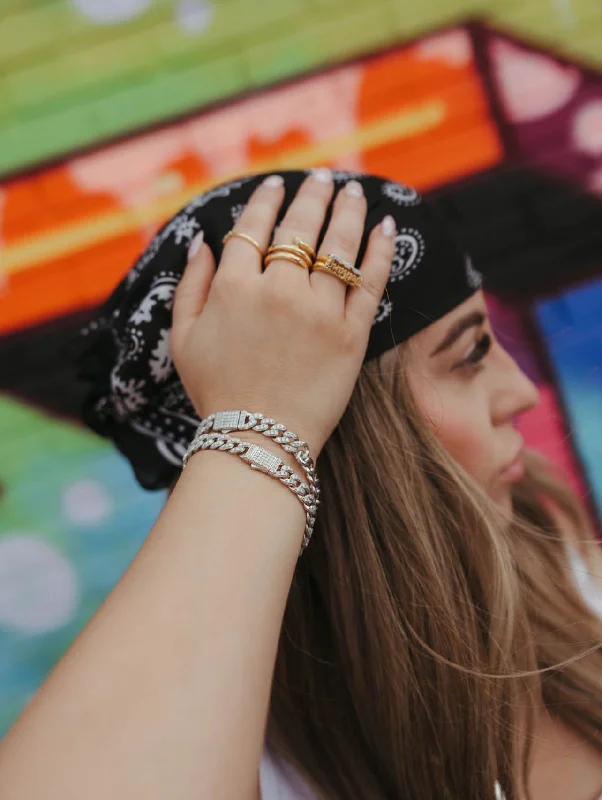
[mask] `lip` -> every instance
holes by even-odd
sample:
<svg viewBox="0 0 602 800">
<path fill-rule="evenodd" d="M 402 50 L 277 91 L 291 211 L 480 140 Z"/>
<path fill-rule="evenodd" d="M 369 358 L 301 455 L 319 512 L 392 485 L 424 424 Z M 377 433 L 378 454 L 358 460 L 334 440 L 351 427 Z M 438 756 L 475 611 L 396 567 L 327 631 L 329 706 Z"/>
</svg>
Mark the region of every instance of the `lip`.
<svg viewBox="0 0 602 800">
<path fill-rule="evenodd" d="M 522 457 L 522 448 L 521 450 L 514 459 L 501 470 L 500 477 L 503 482 L 514 483 L 522 479 L 525 473 L 525 469 Z"/>
</svg>

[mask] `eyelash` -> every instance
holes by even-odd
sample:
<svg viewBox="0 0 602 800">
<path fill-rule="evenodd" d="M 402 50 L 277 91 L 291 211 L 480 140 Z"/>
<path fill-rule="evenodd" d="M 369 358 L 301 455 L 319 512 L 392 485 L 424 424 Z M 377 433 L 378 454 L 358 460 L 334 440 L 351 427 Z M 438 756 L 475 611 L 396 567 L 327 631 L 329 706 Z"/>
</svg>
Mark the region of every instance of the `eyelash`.
<svg viewBox="0 0 602 800">
<path fill-rule="evenodd" d="M 485 357 L 489 352 L 491 348 L 492 342 L 491 336 L 486 332 L 477 342 L 467 357 L 458 364 L 457 364 L 455 368 L 467 367 L 473 369 L 477 368 Z"/>
</svg>

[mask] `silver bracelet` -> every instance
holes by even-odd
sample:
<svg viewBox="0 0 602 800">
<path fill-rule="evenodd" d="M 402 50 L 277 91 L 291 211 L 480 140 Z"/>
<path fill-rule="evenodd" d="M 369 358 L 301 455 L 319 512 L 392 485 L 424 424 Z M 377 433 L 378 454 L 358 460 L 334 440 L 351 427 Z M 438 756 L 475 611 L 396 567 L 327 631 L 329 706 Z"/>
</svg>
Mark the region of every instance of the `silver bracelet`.
<svg viewBox="0 0 602 800">
<path fill-rule="evenodd" d="M 300 555 L 305 550 L 312 536 L 315 522 L 318 500 L 310 486 L 276 455 L 268 450 L 257 445 L 243 441 L 237 437 L 231 437 L 226 434 L 214 432 L 205 434 L 200 426 L 197 433 L 182 459 L 184 468 L 193 454 L 201 450 L 211 449 L 225 451 L 238 456 L 249 464 L 251 468 L 265 473 L 277 479 L 291 490 L 303 505 L 306 516 L 306 525 Z"/>
<path fill-rule="evenodd" d="M 316 499 L 316 506 L 320 500 L 320 486 L 314 462 L 310 454 L 308 445 L 284 425 L 271 418 L 266 418 L 262 413 L 252 413 L 245 410 L 220 411 L 210 415 L 201 421 L 199 428 L 199 433 L 205 433 L 213 430 L 223 433 L 229 433 L 234 430 L 259 432 L 281 446 L 286 452 L 291 453 L 304 470 L 307 481 Z"/>
</svg>

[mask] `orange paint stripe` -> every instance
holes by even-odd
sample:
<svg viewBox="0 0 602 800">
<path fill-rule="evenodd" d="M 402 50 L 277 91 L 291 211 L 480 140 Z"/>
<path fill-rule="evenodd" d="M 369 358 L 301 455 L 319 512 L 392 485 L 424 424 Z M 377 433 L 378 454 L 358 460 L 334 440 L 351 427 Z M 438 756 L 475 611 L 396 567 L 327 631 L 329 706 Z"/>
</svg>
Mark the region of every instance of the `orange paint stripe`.
<svg viewBox="0 0 602 800">
<path fill-rule="evenodd" d="M 125 209 L 103 215 L 85 222 L 67 226 L 56 232 L 28 237 L 18 244 L 7 247 L 3 252 L 0 270 L 5 274 L 16 273 L 89 247 L 107 239 L 138 231 L 145 225 L 156 224 L 169 217 L 196 195 L 216 184 L 213 179 L 193 185 L 160 200 L 131 209 Z M 304 167 L 312 164 L 330 162 L 344 155 L 415 136 L 435 129 L 445 122 L 448 110 L 444 100 L 431 99 L 372 122 L 347 134 L 327 141 L 284 153 L 276 158 L 249 164 L 249 173 Z M 220 176 L 220 182 L 237 176 L 233 174 Z"/>
</svg>

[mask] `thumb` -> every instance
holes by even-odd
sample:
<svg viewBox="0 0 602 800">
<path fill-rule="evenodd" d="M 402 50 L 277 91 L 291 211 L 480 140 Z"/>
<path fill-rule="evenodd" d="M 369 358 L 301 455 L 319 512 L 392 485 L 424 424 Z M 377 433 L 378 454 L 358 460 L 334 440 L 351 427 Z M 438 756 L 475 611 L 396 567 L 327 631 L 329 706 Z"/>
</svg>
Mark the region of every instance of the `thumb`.
<svg viewBox="0 0 602 800">
<path fill-rule="evenodd" d="M 186 336 L 187 331 L 202 311 L 206 301 L 215 271 L 215 261 L 211 250 L 203 241 L 203 233 L 202 231 L 193 239 L 188 252 L 188 262 L 176 292 L 173 310 L 173 329 L 176 334 Z"/>
</svg>

